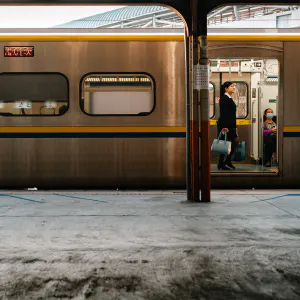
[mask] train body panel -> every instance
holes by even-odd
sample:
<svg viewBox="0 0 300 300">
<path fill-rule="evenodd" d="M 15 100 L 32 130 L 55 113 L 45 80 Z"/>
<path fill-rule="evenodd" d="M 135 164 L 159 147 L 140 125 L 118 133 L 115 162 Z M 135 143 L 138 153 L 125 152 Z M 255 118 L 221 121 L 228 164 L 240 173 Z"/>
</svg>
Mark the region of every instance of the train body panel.
<svg viewBox="0 0 300 300">
<path fill-rule="evenodd" d="M 33 73 L 44 74 L 50 73 L 63 74 L 67 81 L 68 99 L 59 99 L 69 107 L 64 115 L 51 116 L 47 107 L 41 106 L 44 100 L 32 102 L 32 108 L 18 109 L 13 101 L 5 103 L 6 108 L 0 107 L 0 113 L 9 107 L 11 115 L 0 116 L 0 135 L 1 139 L 0 156 L 0 188 L 21 188 L 35 186 L 42 188 L 148 188 L 185 188 L 185 61 L 184 41 L 176 36 L 135 38 L 116 37 L 71 39 L 37 38 L 19 40 L 15 38 L 0 38 L 0 47 L 34 46 L 34 58 L 0 57 L 0 79 L 10 80 L 5 74 Z M 300 41 L 272 40 L 235 40 L 231 37 L 228 41 L 214 38 L 209 43 L 209 57 L 213 59 L 252 59 L 277 60 L 279 65 L 278 84 L 278 97 L 276 101 L 261 97 L 261 103 L 273 105 L 278 119 L 277 152 L 278 168 L 269 171 L 259 167 L 226 173 L 218 172 L 212 166 L 212 185 L 217 188 L 252 187 L 299 187 L 300 175 L 297 171 L 300 165 L 298 153 L 300 149 L 297 127 L 291 137 L 291 126 L 300 126 L 298 92 L 298 65 L 297 54 L 300 47 Z M 254 91 L 271 95 L 276 86 L 263 86 L 257 72 L 245 72 L 241 75 L 234 71 L 214 71 L 211 76 L 215 91 L 213 99 L 215 113 L 211 120 L 211 141 L 217 134 L 218 103 L 220 83 L 229 80 L 240 82 L 241 102 L 247 100 L 243 107 L 244 116 L 237 121 L 241 139 L 246 142 L 246 158 L 243 163 L 250 166 L 262 155 L 257 150 L 261 142 L 259 135 L 262 106 L 256 106 L 258 94 L 254 97 Z M 95 103 L 112 91 L 121 97 L 123 93 L 134 92 L 153 91 L 153 111 L 151 111 L 152 100 L 145 106 L 150 108 L 138 115 L 90 115 L 96 112 Z M 134 89 L 125 84 L 102 83 L 106 76 L 110 80 L 115 76 L 114 80 L 133 80 Z M 8 95 L 17 95 L 18 88 L 12 84 L 8 90 Z M 146 83 L 141 82 L 135 86 L 136 77 L 144 77 Z M 212 154 L 212 163 L 216 164 L 217 156 Z M 244 83 L 247 97 L 241 92 Z M 121 107 L 122 101 L 110 104 Z M 62 91 L 61 98 L 65 98 L 66 93 Z M 254 109 L 261 115 L 255 116 Z M 58 107 L 52 110 L 58 114 Z M 21 115 L 30 112 L 34 115 Z"/>
<path fill-rule="evenodd" d="M 300 61 L 299 59 L 300 43 L 290 42 L 284 42 L 284 82 L 282 82 L 284 85 L 284 103 L 285 109 L 283 110 L 284 126 L 291 126 L 300 125 L 300 103 L 299 98 L 300 94 L 299 77 L 299 73 Z"/>
<path fill-rule="evenodd" d="M 0 118 L 0 123 L 8 133 L 17 126 L 20 134 L 30 131 L 32 125 L 38 129 L 28 135 L 36 138 L 1 138 L 1 164 L 0 181 L 2 187 L 19 188 L 33 186 L 48 188 L 108 188 L 125 187 L 134 188 L 169 187 L 184 186 L 184 171 L 185 142 L 184 138 L 157 138 L 146 135 L 157 132 L 158 127 L 181 127 L 185 125 L 185 108 L 184 66 L 182 42 L 174 41 L 126 41 L 36 42 L 0 42 L 0 47 L 9 46 L 35 46 L 35 58 L 8 58 L 4 57 L 0 58 L 1 72 L 7 73 L 33 72 L 55 72 L 63 74 L 69 79 L 69 111 L 61 116 L 4 116 Z M 155 80 L 155 110 L 147 116 L 89 116 L 80 109 L 80 84 L 82 77 L 90 73 L 107 74 L 130 73 L 140 74 L 149 73 Z M 94 130 L 84 130 L 86 136 L 60 138 L 60 130 L 54 138 L 48 138 L 42 129 L 50 126 L 70 128 L 74 135 L 88 127 L 92 129 L 100 128 L 100 132 L 106 132 L 108 127 L 115 127 L 110 137 L 89 138 L 89 133 Z M 131 137 L 138 127 L 149 128 L 142 137 Z M 113 137 L 115 133 L 129 127 L 124 134 L 130 138 Z M 40 137 L 41 131 L 46 136 Z M 50 128 L 48 132 L 54 132 Z"/>
</svg>

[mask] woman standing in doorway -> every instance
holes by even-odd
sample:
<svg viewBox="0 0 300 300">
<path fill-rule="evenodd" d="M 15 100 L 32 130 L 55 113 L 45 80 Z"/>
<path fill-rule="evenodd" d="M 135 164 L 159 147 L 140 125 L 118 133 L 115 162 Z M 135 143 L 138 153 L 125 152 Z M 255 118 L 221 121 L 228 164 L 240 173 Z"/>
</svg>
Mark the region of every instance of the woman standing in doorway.
<svg viewBox="0 0 300 300">
<path fill-rule="evenodd" d="M 235 169 L 231 162 L 231 158 L 236 149 L 236 145 L 239 143 L 238 132 L 236 124 L 236 105 L 232 98 L 232 94 L 235 92 L 235 87 L 233 83 L 227 81 L 222 85 L 221 90 L 221 96 L 219 104 L 220 108 L 220 116 L 218 120 L 217 126 L 218 130 L 218 136 L 222 130 L 223 133 L 227 132 L 227 140 L 231 142 L 231 151 L 229 155 L 228 154 L 225 160 L 225 155 L 221 154 L 219 157 L 218 169 L 227 170 Z"/>
</svg>

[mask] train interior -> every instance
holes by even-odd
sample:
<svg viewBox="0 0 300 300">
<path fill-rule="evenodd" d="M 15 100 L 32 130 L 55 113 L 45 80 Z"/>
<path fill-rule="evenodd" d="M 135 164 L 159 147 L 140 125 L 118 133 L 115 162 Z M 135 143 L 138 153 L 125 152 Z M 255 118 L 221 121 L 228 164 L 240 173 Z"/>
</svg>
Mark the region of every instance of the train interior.
<svg viewBox="0 0 300 300">
<path fill-rule="evenodd" d="M 236 166 L 236 170 L 230 170 L 229 172 L 256 173 L 278 173 L 278 137 L 277 133 L 272 132 L 274 145 L 272 151 L 267 135 L 266 131 L 264 135 L 264 111 L 269 108 L 273 110 L 273 126 L 280 122 L 277 117 L 278 113 L 279 77 L 279 63 L 277 59 L 250 58 L 236 59 L 227 59 L 219 58 L 210 60 L 210 100 L 211 134 L 211 140 L 217 138 L 217 121 L 219 117 L 219 110 L 220 88 L 225 81 L 232 81 L 235 85 L 235 91 L 233 98 L 237 106 L 237 124 L 240 141 L 245 145 L 245 157 L 237 155 L 233 158 L 232 162 Z M 218 155 L 212 152 L 211 167 L 211 173 L 228 172 L 217 169 L 218 159 Z"/>
</svg>

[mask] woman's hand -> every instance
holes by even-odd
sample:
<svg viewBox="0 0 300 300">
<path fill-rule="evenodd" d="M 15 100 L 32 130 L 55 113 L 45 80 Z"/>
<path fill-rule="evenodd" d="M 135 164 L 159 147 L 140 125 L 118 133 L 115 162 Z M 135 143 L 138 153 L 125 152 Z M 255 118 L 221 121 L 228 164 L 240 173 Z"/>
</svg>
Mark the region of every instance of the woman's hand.
<svg viewBox="0 0 300 300">
<path fill-rule="evenodd" d="M 277 128 L 275 127 L 272 128 L 272 133 L 277 133 Z"/>
<path fill-rule="evenodd" d="M 228 132 L 229 131 L 228 128 L 222 128 L 222 132 Z"/>
</svg>

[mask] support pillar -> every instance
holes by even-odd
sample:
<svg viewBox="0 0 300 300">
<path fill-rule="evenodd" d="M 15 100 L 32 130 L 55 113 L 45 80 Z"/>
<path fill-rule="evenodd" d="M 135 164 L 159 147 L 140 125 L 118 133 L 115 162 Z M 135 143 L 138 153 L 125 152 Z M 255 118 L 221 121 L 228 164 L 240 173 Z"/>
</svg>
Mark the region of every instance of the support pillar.
<svg viewBox="0 0 300 300">
<path fill-rule="evenodd" d="M 185 75 L 186 93 L 186 180 L 187 200 L 190 201 L 191 199 L 191 193 L 192 189 L 191 182 L 191 148 L 190 150 L 191 142 L 190 119 L 191 106 L 190 103 L 191 97 L 190 99 L 190 94 L 192 86 L 190 80 L 190 43 L 191 39 L 188 35 L 188 31 L 186 27 L 185 34 L 185 56 L 186 68 L 185 72 L 186 76 Z"/>
<path fill-rule="evenodd" d="M 191 165 L 192 173 L 191 177 L 192 189 L 191 198 L 192 202 L 199 202 L 200 200 L 199 194 L 200 186 L 199 170 L 200 166 L 199 155 L 199 93 L 197 89 L 195 89 L 194 82 L 194 74 L 195 70 L 194 67 L 198 64 L 199 60 L 198 56 L 198 45 L 199 47 L 198 39 L 198 35 L 193 32 L 193 36 L 191 36 L 192 64 L 192 72 L 191 76 L 193 83 L 192 89 L 191 114 L 190 128 L 191 132 Z"/>
<path fill-rule="evenodd" d="M 201 202 L 210 202 L 210 190 L 211 186 L 210 169 L 210 131 L 209 108 L 209 87 L 208 68 L 207 45 L 207 18 L 206 11 L 203 11 L 203 7 L 199 5 L 200 0 L 190 0 L 190 7 L 192 14 L 192 21 L 190 30 L 186 36 L 186 53 L 188 53 L 188 57 L 186 57 L 187 68 L 186 77 L 187 88 L 186 95 L 186 116 L 187 120 L 186 127 L 186 143 L 187 154 L 186 158 L 187 186 L 187 200 L 194 202 L 200 202 L 200 173 L 199 142 L 199 104 L 201 104 L 200 108 L 201 122 Z M 196 74 L 196 68 L 200 75 Z"/>
<path fill-rule="evenodd" d="M 198 91 L 195 87 L 194 76 L 194 68 L 199 62 L 199 55 L 198 51 L 199 47 L 198 34 L 198 14 L 199 0 L 191 0 L 192 23 L 192 27 L 188 37 L 189 41 L 189 81 L 190 111 L 189 133 L 190 135 L 190 170 L 191 174 L 190 179 L 190 199 L 187 199 L 193 202 L 200 202 L 199 191 L 199 135 L 199 95 Z"/>
<path fill-rule="evenodd" d="M 200 66 L 206 71 L 207 81 L 207 87 L 200 90 L 200 102 L 201 124 L 201 202 L 210 202 L 211 198 L 211 186 L 210 163 L 211 158 L 210 139 L 210 124 L 209 101 L 209 72 L 207 46 L 207 35 L 200 35 Z"/>
</svg>

